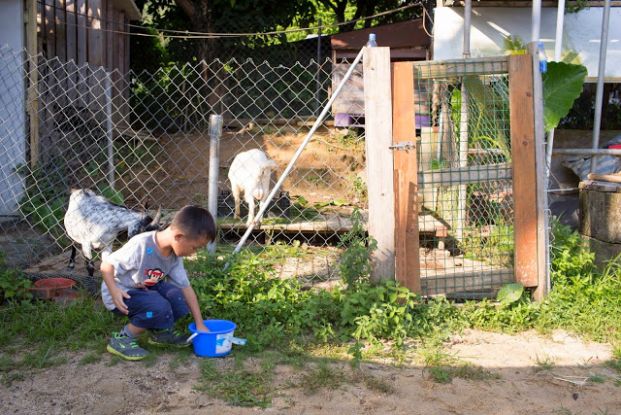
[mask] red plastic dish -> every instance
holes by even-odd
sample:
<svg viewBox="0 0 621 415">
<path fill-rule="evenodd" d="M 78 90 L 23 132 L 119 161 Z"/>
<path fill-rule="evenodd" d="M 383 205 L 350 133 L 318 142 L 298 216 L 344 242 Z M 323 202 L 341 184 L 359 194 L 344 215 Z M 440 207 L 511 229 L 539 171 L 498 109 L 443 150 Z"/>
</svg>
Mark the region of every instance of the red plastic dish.
<svg viewBox="0 0 621 415">
<path fill-rule="evenodd" d="M 60 277 L 41 279 L 34 282 L 33 286 L 30 290 L 36 298 L 45 299 L 51 299 L 62 295 L 75 286 L 75 281 L 67 278 Z"/>
</svg>

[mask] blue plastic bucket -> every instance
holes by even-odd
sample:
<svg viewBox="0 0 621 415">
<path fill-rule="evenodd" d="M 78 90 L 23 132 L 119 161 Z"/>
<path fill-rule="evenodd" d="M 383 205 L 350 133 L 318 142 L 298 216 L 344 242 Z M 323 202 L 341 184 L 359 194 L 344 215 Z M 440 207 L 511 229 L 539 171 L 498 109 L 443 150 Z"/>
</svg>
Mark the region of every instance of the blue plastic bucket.
<svg viewBox="0 0 621 415">
<path fill-rule="evenodd" d="M 192 334 L 196 333 L 192 340 L 195 354 L 200 357 L 220 357 L 228 355 L 231 352 L 233 341 L 234 330 L 236 329 L 236 324 L 227 320 L 204 320 L 204 323 L 209 330 L 209 333 L 197 332 L 195 323 L 190 323 L 188 328 Z"/>
</svg>

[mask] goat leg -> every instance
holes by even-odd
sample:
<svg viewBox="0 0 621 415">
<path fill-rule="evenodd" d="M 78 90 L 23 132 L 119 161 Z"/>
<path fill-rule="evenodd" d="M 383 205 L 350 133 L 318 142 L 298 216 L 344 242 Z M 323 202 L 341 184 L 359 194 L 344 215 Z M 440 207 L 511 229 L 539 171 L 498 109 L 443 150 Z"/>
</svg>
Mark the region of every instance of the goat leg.
<svg viewBox="0 0 621 415">
<path fill-rule="evenodd" d="M 89 277 L 93 277 L 94 275 L 94 269 L 95 271 L 94 263 L 92 259 L 89 259 L 87 263 L 87 269 Z"/>
<path fill-rule="evenodd" d="M 242 218 L 240 216 L 240 208 L 241 198 L 240 191 L 238 187 L 234 185 L 232 188 L 232 191 L 234 199 L 234 218 L 238 219 Z"/>
<path fill-rule="evenodd" d="M 68 265 L 68 269 L 73 270 L 75 266 L 75 259 L 77 251 L 75 247 L 75 246 L 72 245 L 71 248 L 71 254 Z"/>
</svg>

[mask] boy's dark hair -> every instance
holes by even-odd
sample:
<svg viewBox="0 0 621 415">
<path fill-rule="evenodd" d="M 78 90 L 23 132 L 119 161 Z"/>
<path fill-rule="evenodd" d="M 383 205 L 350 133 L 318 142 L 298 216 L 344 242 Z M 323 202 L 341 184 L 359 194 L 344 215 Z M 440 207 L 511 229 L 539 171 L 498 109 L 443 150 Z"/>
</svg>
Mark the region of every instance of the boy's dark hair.
<svg viewBox="0 0 621 415">
<path fill-rule="evenodd" d="M 216 230 L 215 223 L 213 218 L 209 211 L 201 207 L 193 205 L 187 205 L 176 213 L 171 223 L 171 226 L 179 230 L 186 236 L 191 239 L 197 239 L 201 237 L 206 236 L 209 241 L 215 241 Z"/>
</svg>

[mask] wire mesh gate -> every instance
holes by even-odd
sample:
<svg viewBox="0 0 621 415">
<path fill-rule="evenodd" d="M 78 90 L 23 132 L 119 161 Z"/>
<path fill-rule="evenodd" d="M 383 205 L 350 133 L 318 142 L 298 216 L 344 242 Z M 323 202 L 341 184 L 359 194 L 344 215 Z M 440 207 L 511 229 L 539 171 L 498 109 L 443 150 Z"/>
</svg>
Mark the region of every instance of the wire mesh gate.
<svg viewBox="0 0 621 415">
<path fill-rule="evenodd" d="M 416 143 L 406 141 L 404 136 L 394 138 L 397 199 L 402 198 L 401 204 L 416 203 L 417 228 L 403 220 L 396 225 L 408 228 L 410 243 L 400 254 L 413 257 L 401 267 L 407 267 L 403 277 L 420 272 L 413 280 L 413 287 L 426 296 L 440 294 L 456 298 L 478 298 L 492 295 L 502 284 L 515 281 L 516 223 L 520 225 L 519 236 L 529 232 L 516 217 L 515 198 L 525 195 L 514 186 L 512 137 L 516 134 L 511 127 L 512 113 L 533 108 L 511 109 L 509 61 L 507 57 L 437 62 L 423 62 L 396 64 L 392 68 L 399 73 L 398 65 L 407 65 L 394 80 L 393 91 L 397 91 L 397 85 L 406 85 L 413 91 L 401 92 L 400 101 L 392 104 L 412 106 L 411 114 L 401 111 L 402 117 L 415 119 Z M 403 175 L 413 176 L 411 162 L 417 163 L 414 194 L 408 198 Z M 538 257 L 525 258 L 536 265 Z M 400 154 L 410 151 L 416 154 L 407 156 Z M 420 245 L 412 243 L 412 239 L 419 241 Z M 393 126 L 401 121 L 393 119 Z M 533 69 L 524 65 L 524 71 Z M 516 212 L 522 218 L 525 212 Z"/>
</svg>

